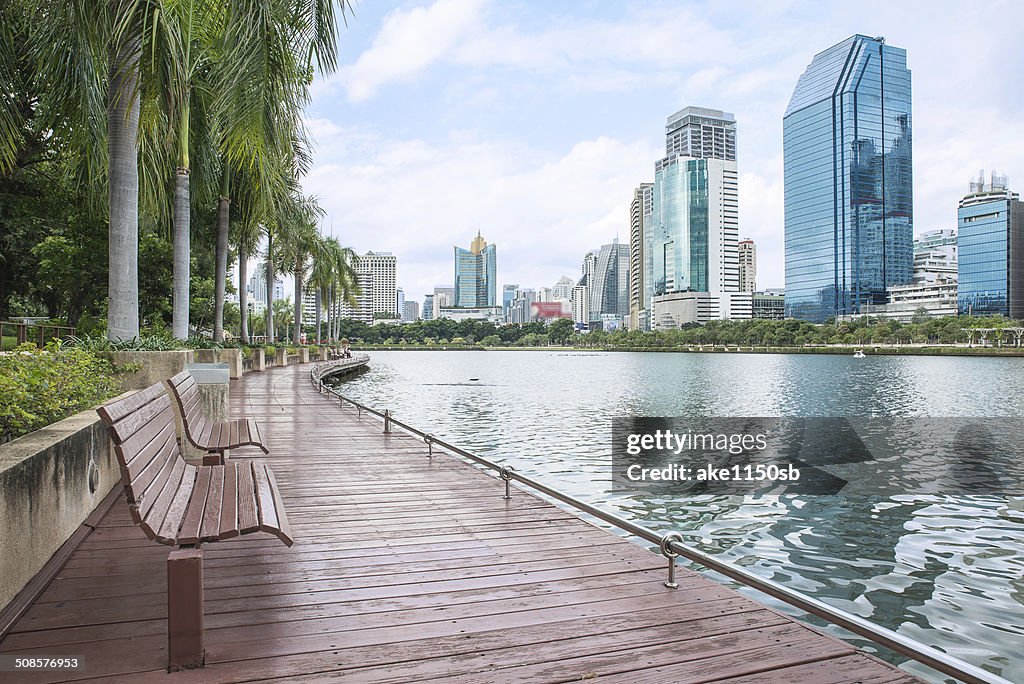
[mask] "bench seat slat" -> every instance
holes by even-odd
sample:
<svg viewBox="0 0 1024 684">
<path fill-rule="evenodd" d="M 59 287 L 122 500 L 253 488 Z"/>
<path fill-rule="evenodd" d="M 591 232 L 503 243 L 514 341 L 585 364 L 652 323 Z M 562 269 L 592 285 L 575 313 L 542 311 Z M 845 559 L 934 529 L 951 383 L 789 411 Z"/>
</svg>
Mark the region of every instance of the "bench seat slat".
<svg viewBox="0 0 1024 684">
<path fill-rule="evenodd" d="M 104 405 L 97 410 L 106 421 L 109 427 L 113 427 L 128 415 L 149 403 L 165 392 L 159 382 L 124 398 Z"/>
<path fill-rule="evenodd" d="M 252 465 L 257 492 L 257 501 L 259 509 L 260 530 L 273 534 L 283 541 L 287 546 L 291 546 L 293 542 L 285 511 L 280 499 L 278 488 L 272 471 L 269 466 L 253 462 Z"/>
<path fill-rule="evenodd" d="M 219 535 L 220 539 L 228 539 L 239 535 L 238 508 L 238 481 L 237 470 L 239 465 L 236 461 L 224 465 L 225 471 L 222 499 L 223 503 L 221 513 Z"/>
<path fill-rule="evenodd" d="M 178 544 L 196 544 L 200 538 L 200 531 L 207 504 L 211 479 L 212 468 L 203 467 L 198 469 L 196 480 L 184 513 L 179 531 L 176 536 Z"/>
<path fill-rule="evenodd" d="M 157 540 L 163 543 L 173 545 L 178 543 L 178 537 L 180 528 L 195 485 L 197 468 L 191 465 L 185 465 L 180 484 L 169 504 L 166 516 L 157 533 Z"/>
<path fill-rule="evenodd" d="M 255 487 L 250 463 L 238 464 L 237 472 L 238 480 L 237 489 L 239 534 L 245 534 L 250 533 L 259 529 L 259 523 L 255 495 Z"/>
<path fill-rule="evenodd" d="M 173 457 L 177 438 L 174 423 L 168 422 L 154 440 L 146 447 L 146 451 L 140 453 L 121 470 L 126 489 L 131 496 L 138 500 L 165 468 L 169 459 Z"/>
<path fill-rule="evenodd" d="M 182 480 L 187 465 L 183 459 L 168 459 L 166 474 L 161 473 L 148 490 L 143 495 L 143 503 L 147 509 L 143 517 L 142 524 L 144 530 L 150 538 L 159 540 L 159 532 L 167 515 L 171 503 L 181 485 Z"/>
<path fill-rule="evenodd" d="M 220 522 L 222 517 L 223 495 L 225 475 L 225 466 L 218 465 L 209 467 L 210 473 L 210 481 L 206 504 L 201 525 L 200 535 L 201 541 L 217 541 L 220 537 Z M 233 507 L 234 502 L 230 502 Z"/>
</svg>

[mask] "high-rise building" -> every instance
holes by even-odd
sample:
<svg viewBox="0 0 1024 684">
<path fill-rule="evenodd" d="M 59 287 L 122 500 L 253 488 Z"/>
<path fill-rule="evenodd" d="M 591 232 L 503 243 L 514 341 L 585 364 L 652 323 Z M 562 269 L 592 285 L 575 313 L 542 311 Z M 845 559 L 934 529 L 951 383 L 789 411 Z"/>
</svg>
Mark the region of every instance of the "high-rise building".
<svg viewBox="0 0 1024 684">
<path fill-rule="evenodd" d="M 435 312 L 442 308 L 449 308 L 454 306 L 455 298 L 455 288 L 435 286 L 433 295 L 435 307 Z"/>
<path fill-rule="evenodd" d="M 595 321 L 602 320 L 602 316 L 617 316 L 621 321 L 629 317 L 629 273 L 630 255 L 629 246 L 620 244 L 616 238 L 611 244 L 603 245 L 598 253 L 593 268 L 592 280 L 589 284 L 591 288 L 591 319 Z"/>
<path fill-rule="evenodd" d="M 419 319 L 419 304 L 414 300 L 407 300 L 404 302 L 402 320 L 405 322 L 414 322 Z"/>
<path fill-rule="evenodd" d="M 590 321 L 590 289 L 588 285 L 582 284 L 585 280 L 581 279 L 580 283 L 572 288 L 571 295 L 571 303 L 572 317 L 577 329 L 588 328 Z"/>
<path fill-rule="evenodd" d="M 959 202 L 957 242 L 958 260 L 958 308 L 961 315 L 1001 315 L 1016 319 L 1024 318 L 1024 205 L 1017 194 L 1009 190 L 1006 177 L 993 174 L 990 183 L 985 184 L 983 178 L 971 183 L 970 192 Z"/>
<path fill-rule="evenodd" d="M 356 307 L 342 300 L 340 307 L 340 317 L 367 322 L 373 322 L 375 314 L 383 314 L 393 318 L 399 317 L 397 289 L 397 259 L 393 254 L 385 252 L 369 252 L 359 257 L 355 270 L 360 293 L 356 297 Z"/>
<path fill-rule="evenodd" d="M 647 329 L 649 327 L 647 313 L 648 302 L 644 301 L 644 279 L 646 258 L 645 245 L 645 237 L 649 227 L 650 217 L 653 211 L 654 183 L 643 183 L 635 189 L 630 208 L 629 316 L 628 325 L 629 330 Z"/>
<path fill-rule="evenodd" d="M 958 263 L 957 252 L 957 229 L 935 229 L 921 234 L 914 240 L 913 247 L 914 256 L 913 267 L 913 282 L 933 282 L 937 280 L 957 280 Z"/>
<path fill-rule="evenodd" d="M 397 307 L 397 312 L 400 317 L 404 317 L 405 296 L 403 288 L 399 287 L 396 291 Z"/>
<path fill-rule="evenodd" d="M 510 322 L 511 305 L 515 297 L 516 292 L 519 288 L 519 284 L 504 284 L 502 291 L 502 303 L 503 313 L 506 321 Z"/>
<path fill-rule="evenodd" d="M 496 245 L 488 245 L 478 231 L 468 250 L 455 246 L 455 279 L 454 308 L 464 308 L 496 307 L 496 292 Z"/>
<path fill-rule="evenodd" d="M 575 286 L 573 280 L 566 276 L 562 276 L 551 289 L 551 301 L 558 301 L 569 302 L 572 298 L 572 291 Z"/>
<path fill-rule="evenodd" d="M 514 296 L 510 305 L 507 322 L 519 324 L 530 322 L 534 320 L 532 305 L 537 300 L 536 293 L 533 289 L 518 289 L 514 292 Z"/>
<path fill-rule="evenodd" d="M 739 291 L 752 292 L 756 290 L 756 272 L 757 268 L 756 247 L 752 239 L 747 238 L 738 242 L 739 284 Z"/>
<path fill-rule="evenodd" d="M 686 306 L 665 320 L 680 321 L 688 311 L 715 312 L 719 315 L 729 315 L 733 308 L 728 302 L 719 308 L 713 300 L 721 300 L 723 293 L 738 292 L 738 177 L 736 157 L 736 124 L 734 115 L 723 111 L 694 107 L 688 107 L 668 118 L 666 129 L 666 156 L 656 162 L 650 230 L 645 230 L 643 293 L 644 304 L 652 310 L 655 297 L 682 292 L 711 293 L 699 307 Z"/>
<path fill-rule="evenodd" d="M 424 302 L 422 308 L 422 318 L 424 321 L 433 319 L 434 315 L 434 295 L 425 295 Z"/>
<path fill-rule="evenodd" d="M 263 313 L 266 309 L 267 297 L 267 284 L 264 264 L 258 264 L 247 282 L 248 302 L 251 311 L 257 313 Z M 284 295 L 283 288 L 283 282 L 281 278 L 275 278 L 274 289 L 274 300 L 283 299 Z"/>
<path fill-rule="evenodd" d="M 862 306 L 885 303 L 890 286 L 911 281 L 913 221 L 911 126 L 911 74 L 906 64 L 906 50 L 885 44 L 884 39 L 855 35 L 816 55 L 797 83 L 783 119 L 785 218 L 785 291 L 787 316 L 818 322 L 837 316 L 859 313 Z"/>
</svg>

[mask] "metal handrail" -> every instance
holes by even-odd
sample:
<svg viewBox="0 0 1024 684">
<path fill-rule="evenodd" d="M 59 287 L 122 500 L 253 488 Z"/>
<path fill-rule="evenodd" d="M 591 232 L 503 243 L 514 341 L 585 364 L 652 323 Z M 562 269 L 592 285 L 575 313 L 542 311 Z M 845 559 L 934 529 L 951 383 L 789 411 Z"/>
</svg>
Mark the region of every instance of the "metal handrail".
<svg viewBox="0 0 1024 684">
<path fill-rule="evenodd" d="M 365 354 L 357 354 L 347 359 L 338 359 L 313 366 L 310 371 L 310 379 L 315 388 L 322 381 L 322 373 L 331 370 L 343 367 L 354 366 L 364 363 L 369 360 L 369 355 Z"/>
<path fill-rule="evenodd" d="M 339 398 L 341 407 L 347 403 L 357 408 L 360 414 L 364 411 L 385 421 L 385 433 L 393 425 L 421 438 L 428 445 L 431 454 L 436 445 L 496 472 L 506 485 L 505 497 L 509 498 L 509 483 L 514 480 L 657 546 L 668 560 L 669 577 L 665 584 L 674 589 L 675 558 L 681 556 L 874 642 L 940 672 L 970 684 L 1013 684 L 1007 680 L 981 668 L 858 616 L 753 573 L 747 570 L 685 545 L 679 532 L 658 533 L 648 528 L 553 488 L 506 465 L 502 465 L 468 451 L 398 420 L 387 410 L 382 412 L 330 390 Z M 321 393 L 324 386 L 321 380 Z"/>
</svg>

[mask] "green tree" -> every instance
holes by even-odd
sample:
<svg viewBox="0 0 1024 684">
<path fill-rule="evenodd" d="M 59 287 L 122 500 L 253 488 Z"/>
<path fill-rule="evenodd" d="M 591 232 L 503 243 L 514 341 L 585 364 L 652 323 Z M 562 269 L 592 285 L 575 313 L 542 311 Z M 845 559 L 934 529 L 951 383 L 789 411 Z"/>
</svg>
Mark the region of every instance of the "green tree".
<svg viewBox="0 0 1024 684">
<path fill-rule="evenodd" d="M 573 320 L 565 318 L 559 318 L 552 322 L 548 327 L 548 336 L 552 343 L 558 345 L 566 345 L 575 331 Z"/>
</svg>

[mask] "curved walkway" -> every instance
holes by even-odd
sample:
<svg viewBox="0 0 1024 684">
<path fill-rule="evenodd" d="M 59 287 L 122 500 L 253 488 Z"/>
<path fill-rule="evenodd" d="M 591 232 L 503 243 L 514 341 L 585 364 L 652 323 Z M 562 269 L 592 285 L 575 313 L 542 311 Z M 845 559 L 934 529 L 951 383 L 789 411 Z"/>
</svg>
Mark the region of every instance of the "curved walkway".
<svg viewBox="0 0 1024 684">
<path fill-rule="evenodd" d="M 76 672 L 17 675 L 17 682 L 80 679 L 180 682 L 234 682 L 275 679 L 369 682 L 564 682 L 599 677 L 599 682 L 912 682 L 910 675 L 689 571 L 679 572 L 679 590 L 664 588 L 664 559 L 518 489 L 506 502 L 502 482 L 445 453 L 427 459 L 424 444 L 403 434 L 382 435 L 380 422 L 345 409 L 310 386 L 308 366 L 291 366 L 250 374 L 231 384 L 231 414 L 260 420 L 297 542 L 291 550 L 261 534 L 205 545 L 207 667 L 201 670 L 166 675 L 166 548 L 145 540 L 120 499 L 0 645 L 0 653 L 81 657 L 84 666 Z M 231 458 L 262 457 L 257 449 L 231 453 Z"/>
</svg>

